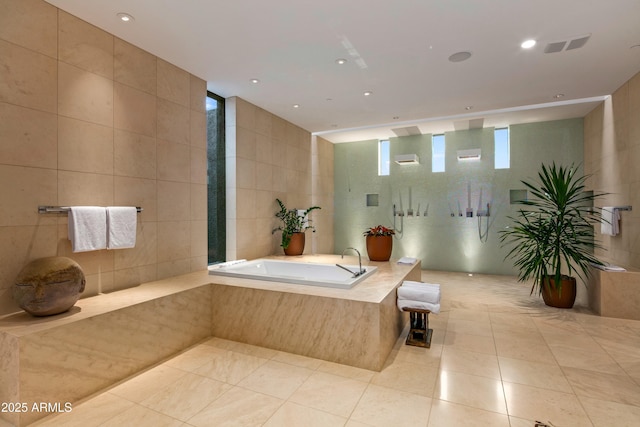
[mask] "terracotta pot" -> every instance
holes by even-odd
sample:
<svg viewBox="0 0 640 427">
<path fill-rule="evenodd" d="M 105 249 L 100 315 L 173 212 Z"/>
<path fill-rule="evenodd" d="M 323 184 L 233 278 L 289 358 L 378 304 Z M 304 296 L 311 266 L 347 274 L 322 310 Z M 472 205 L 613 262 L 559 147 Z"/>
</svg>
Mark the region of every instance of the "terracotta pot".
<svg viewBox="0 0 640 427">
<path fill-rule="evenodd" d="M 371 261 L 388 261 L 391 255 L 393 243 L 393 236 L 389 235 L 390 236 L 366 236 L 366 244 L 368 256 Z"/>
<path fill-rule="evenodd" d="M 556 289 L 555 280 L 553 277 L 548 277 L 543 280 L 542 287 L 542 293 L 543 299 L 546 305 L 557 308 L 572 308 L 576 298 L 576 278 L 562 275 L 561 281 L 560 292 Z"/>
<path fill-rule="evenodd" d="M 305 233 L 300 232 L 298 233 L 293 233 L 289 245 L 284 250 L 285 254 L 289 256 L 295 256 L 303 254 L 305 243 Z"/>
</svg>

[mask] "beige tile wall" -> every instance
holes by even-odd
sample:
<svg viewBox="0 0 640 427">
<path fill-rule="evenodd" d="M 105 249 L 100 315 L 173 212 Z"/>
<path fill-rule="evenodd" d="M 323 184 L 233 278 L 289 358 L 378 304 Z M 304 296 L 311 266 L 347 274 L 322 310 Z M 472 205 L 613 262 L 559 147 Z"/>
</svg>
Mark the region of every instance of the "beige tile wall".
<svg viewBox="0 0 640 427">
<path fill-rule="evenodd" d="M 227 259 L 251 259 L 272 254 L 281 254 L 280 233 L 272 234 L 271 230 L 280 224 L 275 215 L 279 207 L 274 199 L 280 198 L 288 208 L 306 209 L 314 204 L 321 205 L 322 211 L 314 211 L 311 216 L 318 231 L 314 233 L 308 232 L 305 253 L 333 253 L 333 147 L 328 141 L 319 139 L 312 144 L 312 138 L 310 133 L 240 98 L 234 97 L 226 100 L 226 139 L 227 245 Z M 329 180 L 321 185 L 323 179 Z"/>
<path fill-rule="evenodd" d="M 334 177 L 334 152 L 333 150 L 334 144 L 320 137 L 312 136 L 312 205 L 321 206 L 322 209 L 313 213 L 314 217 L 313 219 L 317 232 L 312 234 L 312 240 L 313 244 L 312 248 L 314 253 L 329 254 L 334 253 Z"/>
<path fill-rule="evenodd" d="M 40 0 L 0 0 L 0 133 L 0 270 L 0 314 L 17 311 L 9 292 L 15 278 L 25 263 L 43 256 L 68 256 L 79 262 L 87 275 L 86 296 L 136 285 L 145 282 L 205 268 L 207 251 L 206 234 L 206 82 L 151 54 Z M 138 205 L 145 210 L 139 216 L 136 249 L 73 254 L 67 236 L 67 216 L 37 215 L 37 205 Z"/>
<path fill-rule="evenodd" d="M 610 193 L 598 203 L 598 206 L 633 206 L 632 212 L 621 212 L 620 234 L 616 236 L 601 236 L 597 227 L 598 236 L 606 250 L 598 250 L 598 255 L 620 265 L 627 267 L 640 268 L 640 170 L 638 166 L 640 162 L 640 72 L 623 85 L 611 96 L 585 117 L 585 171 L 593 175 L 589 183 L 592 189 Z"/>
</svg>

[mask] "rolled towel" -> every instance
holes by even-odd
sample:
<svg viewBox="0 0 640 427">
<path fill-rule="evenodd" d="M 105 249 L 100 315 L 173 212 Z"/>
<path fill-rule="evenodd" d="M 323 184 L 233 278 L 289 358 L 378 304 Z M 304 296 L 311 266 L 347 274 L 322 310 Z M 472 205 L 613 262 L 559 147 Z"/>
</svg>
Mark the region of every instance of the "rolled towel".
<svg viewBox="0 0 640 427">
<path fill-rule="evenodd" d="M 397 290 L 397 295 L 399 300 L 408 300 L 424 302 L 435 304 L 440 303 L 440 298 L 441 294 L 439 288 L 424 286 L 419 287 L 417 286 L 406 286 L 402 285 Z"/>
<path fill-rule="evenodd" d="M 408 300 L 404 300 L 398 299 L 397 302 L 397 308 L 401 311 L 406 308 L 409 309 L 415 309 L 428 310 L 433 313 L 438 314 L 440 311 L 440 304 L 434 304 L 425 302 Z"/>
</svg>

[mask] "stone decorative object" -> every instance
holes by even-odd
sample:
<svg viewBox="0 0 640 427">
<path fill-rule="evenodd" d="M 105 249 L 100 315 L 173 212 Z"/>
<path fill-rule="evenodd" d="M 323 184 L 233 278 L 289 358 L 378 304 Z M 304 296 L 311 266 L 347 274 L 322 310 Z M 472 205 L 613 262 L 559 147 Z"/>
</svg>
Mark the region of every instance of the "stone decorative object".
<svg viewBox="0 0 640 427">
<path fill-rule="evenodd" d="M 64 257 L 49 257 L 37 259 L 26 265 L 18 275 L 12 290 L 14 299 L 22 309 L 34 316 L 47 316 L 62 313 L 69 310 L 77 301 L 84 290 L 86 281 L 82 269 L 74 260 Z"/>
</svg>

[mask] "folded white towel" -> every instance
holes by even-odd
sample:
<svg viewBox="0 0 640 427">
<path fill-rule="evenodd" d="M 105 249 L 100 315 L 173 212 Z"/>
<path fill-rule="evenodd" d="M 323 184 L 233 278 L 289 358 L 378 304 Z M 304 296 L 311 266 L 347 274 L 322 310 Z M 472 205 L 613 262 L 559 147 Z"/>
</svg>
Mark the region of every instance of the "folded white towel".
<svg viewBox="0 0 640 427">
<path fill-rule="evenodd" d="M 440 289 L 428 286 L 424 286 L 420 287 L 416 286 L 400 286 L 397 290 L 397 295 L 398 299 L 418 301 L 436 304 L 440 303 L 440 295 L 441 297 Z"/>
<path fill-rule="evenodd" d="M 603 207 L 602 210 L 601 230 L 601 234 L 605 235 L 616 236 L 619 232 L 619 225 L 620 215 L 619 210 L 614 207 Z"/>
<path fill-rule="evenodd" d="M 440 285 L 439 284 L 435 284 L 424 282 L 410 281 L 407 280 L 403 281 L 402 286 L 411 286 L 419 288 L 423 288 L 427 287 L 436 289 L 440 289 Z"/>
<path fill-rule="evenodd" d="M 408 257 L 401 257 L 397 262 L 397 264 L 403 264 L 412 265 L 416 263 L 417 261 L 417 259 L 416 258 Z"/>
<path fill-rule="evenodd" d="M 625 268 L 617 266 L 610 264 L 602 264 L 604 265 L 592 263 L 591 265 L 601 270 L 606 271 L 619 272 L 623 272 L 627 271 Z"/>
<path fill-rule="evenodd" d="M 111 206 L 106 208 L 107 214 L 107 226 L 108 234 L 107 249 L 122 249 L 135 247 L 136 240 L 137 218 L 137 211 L 136 207 L 120 206 Z"/>
<path fill-rule="evenodd" d="M 417 301 L 405 300 L 397 299 L 397 306 L 400 311 L 403 311 L 404 308 L 413 309 L 417 309 L 428 310 L 433 313 L 438 314 L 440 311 L 440 304 L 434 304 L 425 302 Z"/>
<path fill-rule="evenodd" d="M 106 210 L 104 207 L 92 206 L 74 206 L 70 208 L 68 216 L 68 237 L 72 245 L 72 250 L 74 253 L 105 249 L 107 245 L 106 216 Z"/>
</svg>

